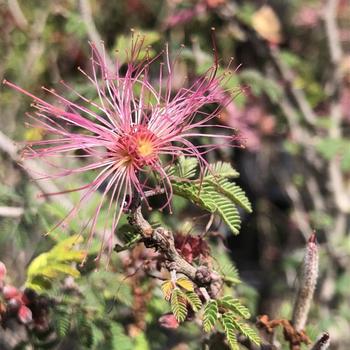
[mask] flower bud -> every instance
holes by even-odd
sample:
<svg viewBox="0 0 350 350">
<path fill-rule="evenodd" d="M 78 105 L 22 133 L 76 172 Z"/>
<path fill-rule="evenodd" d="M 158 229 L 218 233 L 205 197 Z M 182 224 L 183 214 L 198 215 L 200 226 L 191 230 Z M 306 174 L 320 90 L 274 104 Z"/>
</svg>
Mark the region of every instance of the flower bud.
<svg viewBox="0 0 350 350">
<path fill-rule="evenodd" d="M 0 280 L 1 282 L 4 278 L 7 272 L 6 267 L 4 263 L 0 261 Z"/>
<path fill-rule="evenodd" d="M 19 320 L 24 324 L 27 324 L 31 322 L 32 320 L 32 312 L 29 308 L 24 305 L 22 305 L 19 310 L 17 315 Z"/>
<path fill-rule="evenodd" d="M 5 285 L 3 288 L 3 295 L 6 300 L 8 300 L 16 297 L 19 296 L 20 293 L 18 289 L 15 287 L 11 285 Z"/>
</svg>

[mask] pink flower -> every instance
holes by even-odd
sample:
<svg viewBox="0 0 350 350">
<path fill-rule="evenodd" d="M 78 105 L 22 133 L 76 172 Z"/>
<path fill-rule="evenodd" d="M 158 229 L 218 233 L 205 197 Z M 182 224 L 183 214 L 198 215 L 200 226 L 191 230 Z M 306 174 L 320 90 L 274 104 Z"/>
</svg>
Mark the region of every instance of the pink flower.
<svg viewBox="0 0 350 350">
<path fill-rule="evenodd" d="M 151 59 L 146 55 L 141 58 L 143 46 L 142 40 L 137 40 L 132 42 L 125 74 L 121 73 L 120 61 L 116 61 L 113 70 L 107 65 L 104 57 L 92 43 L 91 74 L 81 71 L 96 91 L 98 102 L 89 100 L 63 82 L 65 87 L 77 94 L 81 102 L 71 101 L 52 90 L 44 89 L 56 98 L 57 103 L 51 104 L 37 97 L 8 81 L 3 82 L 9 86 L 33 98 L 36 111 L 34 115 L 30 115 L 51 138 L 33 143 L 24 152 L 24 157 L 44 159 L 49 165 L 60 169 L 59 173 L 45 175 L 52 178 L 64 177 L 74 174 L 95 171 L 96 175 L 93 181 L 72 190 L 67 190 L 59 193 L 78 191 L 83 192 L 78 203 L 58 225 L 71 219 L 83 205 L 87 203 L 96 191 L 101 190 L 101 199 L 89 223 L 89 242 L 93 236 L 102 206 L 106 205 L 108 213 L 113 216 L 112 228 L 105 227 L 101 252 L 106 243 L 110 253 L 114 245 L 114 234 L 123 210 L 121 204 L 127 209 L 135 192 L 147 203 L 146 191 L 155 188 L 154 181 L 164 190 L 167 199 L 163 206 L 169 206 L 172 196 L 172 188 L 167 168 L 180 155 L 195 157 L 199 160 L 202 173 L 208 165 L 203 155 L 217 147 L 232 146 L 236 138 L 231 127 L 210 125 L 210 121 L 218 115 L 220 106 L 227 104 L 233 98 L 227 93 L 222 95 L 220 84 L 230 77 L 228 73 L 216 77 L 217 66 L 210 68 L 206 75 L 196 80 L 192 85 L 182 88 L 173 95 L 172 84 L 174 63 L 170 63 L 167 49 L 165 62 L 161 63 L 156 87 L 150 75 L 150 67 L 161 55 Z M 85 164 L 66 169 L 56 163 L 54 157 L 67 157 L 83 157 Z M 194 141 L 199 139 L 203 136 L 214 141 L 207 144 L 195 145 Z M 213 112 L 208 112 L 205 106 L 215 103 Z M 209 126 L 210 132 L 204 133 Z"/>
</svg>

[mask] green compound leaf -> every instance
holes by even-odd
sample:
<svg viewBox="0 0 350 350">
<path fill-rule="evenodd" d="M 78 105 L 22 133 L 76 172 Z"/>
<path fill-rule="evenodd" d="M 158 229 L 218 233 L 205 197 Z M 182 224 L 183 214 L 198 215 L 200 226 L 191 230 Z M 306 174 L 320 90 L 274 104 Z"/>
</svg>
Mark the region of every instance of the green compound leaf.
<svg viewBox="0 0 350 350">
<path fill-rule="evenodd" d="M 228 226 L 234 234 L 238 234 L 240 229 L 241 221 L 238 209 L 240 207 L 250 213 L 252 210 L 251 205 L 243 190 L 236 184 L 228 180 L 228 179 L 239 175 L 232 167 L 229 163 L 218 162 L 212 165 L 205 172 L 203 177 L 198 179 L 192 179 L 196 173 L 198 164 L 197 160 L 193 158 L 180 158 L 178 164 L 172 167 L 169 173 L 172 177 L 172 185 L 174 193 L 189 200 L 194 204 L 209 212 L 218 214 Z"/>
<path fill-rule="evenodd" d="M 216 211 L 216 206 L 213 200 L 208 193 L 201 191 L 198 184 L 186 182 L 182 182 L 178 181 L 179 182 L 172 182 L 172 186 L 174 193 L 185 198 L 189 200 L 194 204 L 212 213 Z"/>
<path fill-rule="evenodd" d="M 228 197 L 222 195 L 215 190 L 211 187 L 205 185 L 204 191 L 209 194 L 211 198 L 214 202 L 216 206 L 215 213 L 219 214 L 220 216 L 235 235 L 239 234 L 239 232 L 241 225 L 241 221 L 239 213 L 237 208 Z"/>
<path fill-rule="evenodd" d="M 193 310 L 194 311 L 196 312 L 200 310 L 202 306 L 202 303 L 200 299 L 196 293 L 194 292 L 187 292 L 186 291 L 185 296 L 188 302 L 191 306 Z"/>
<path fill-rule="evenodd" d="M 242 317 L 245 319 L 249 319 L 251 316 L 249 311 L 248 308 L 241 304 L 240 300 L 239 299 L 235 299 L 230 296 L 226 296 L 218 300 L 219 305 L 222 307 L 232 311 L 233 312 L 237 315 Z"/>
<path fill-rule="evenodd" d="M 59 338 L 65 338 L 68 334 L 70 331 L 71 325 L 71 321 L 72 317 L 71 314 L 62 309 L 58 310 L 55 310 L 55 313 L 53 319 L 53 325 L 57 334 Z"/>
<path fill-rule="evenodd" d="M 218 191 L 220 193 L 224 195 L 234 202 L 237 205 L 245 210 L 250 213 L 252 212 L 251 204 L 245 194 L 245 193 L 239 186 L 232 182 L 230 182 L 225 178 L 220 178 L 215 181 L 215 180 L 206 179 L 206 182 L 207 181 L 213 185 Z"/>
<path fill-rule="evenodd" d="M 234 318 L 233 314 L 231 315 L 232 321 L 236 329 L 241 333 L 246 336 L 249 340 L 257 345 L 260 345 L 261 340 L 257 333 L 248 325 L 245 323 L 240 322 L 235 319 Z"/>
<path fill-rule="evenodd" d="M 74 249 L 74 245 L 81 242 L 82 238 L 77 235 L 75 235 L 56 244 L 51 250 L 36 257 L 30 264 L 27 270 L 27 279 L 24 285 L 28 288 L 31 288 L 39 292 L 40 292 L 50 289 L 54 280 L 61 275 L 68 275 L 76 278 L 80 276 L 80 273 L 72 263 L 77 262 L 81 262 L 85 255 L 85 253 L 81 250 Z"/>
<path fill-rule="evenodd" d="M 170 299 L 171 307 L 171 309 L 174 315 L 178 322 L 183 322 L 186 318 L 187 315 L 186 298 L 183 292 L 179 289 L 174 289 Z"/>
<path fill-rule="evenodd" d="M 220 161 L 213 164 L 211 164 L 210 168 L 206 171 L 205 176 L 206 178 L 210 179 L 211 177 L 213 178 L 217 176 L 219 176 L 222 178 L 234 178 L 239 177 L 239 173 L 233 168 L 231 164 L 227 162 L 222 162 Z"/>
<path fill-rule="evenodd" d="M 112 350 L 133 350 L 134 348 L 133 339 L 127 335 L 126 335 L 124 330 L 121 324 L 114 322 L 112 322 L 110 326 L 111 337 L 110 341 L 110 345 L 109 349 Z"/>
<path fill-rule="evenodd" d="M 220 319 L 220 321 L 224 329 L 228 344 L 232 350 L 239 350 L 239 347 L 237 342 L 236 333 L 235 335 L 236 329 L 235 324 L 234 324 L 232 316 L 230 314 L 226 313 L 225 315 L 224 313 Z"/>
<path fill-rule="evenodd" d="M 181 156 L 178 161 L 176 165 L 173 167 L 172 171 L 172 175 L 174 175 L 182 178 L 189 179 L 193 178 L 196 175 L 198 166 L 198 161 L 196 158 L 190 157 L 185 157 Z"/>
<path fill-rule="evenodd" d="M 213 328 L 218 318 L 219 313 L 217 301 L 215 300 L 209 300 L 205 306 L 204 310 L 203 319 L 203 327 L 205 332 L 210 332 Z"/>
</svg>

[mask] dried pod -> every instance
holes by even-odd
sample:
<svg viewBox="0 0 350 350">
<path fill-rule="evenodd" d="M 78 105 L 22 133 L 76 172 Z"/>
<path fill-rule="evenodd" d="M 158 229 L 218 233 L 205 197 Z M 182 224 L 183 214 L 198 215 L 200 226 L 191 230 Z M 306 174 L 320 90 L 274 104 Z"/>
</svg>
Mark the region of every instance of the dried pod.
<svg viewBox="0 0 350 350">
<path fill-rule="evenodd" d="M 294 327 L 297 331 L 302 331 L 305 327 L 311 303 L 316 285 L 318 274 L 318 249 L 317 245 L 316 236 L 314 232 L 310 237 L 307 244 L 303 263 L 302 272 L 298 294 L 294 306 L 292 320 Z"/>
</svg>

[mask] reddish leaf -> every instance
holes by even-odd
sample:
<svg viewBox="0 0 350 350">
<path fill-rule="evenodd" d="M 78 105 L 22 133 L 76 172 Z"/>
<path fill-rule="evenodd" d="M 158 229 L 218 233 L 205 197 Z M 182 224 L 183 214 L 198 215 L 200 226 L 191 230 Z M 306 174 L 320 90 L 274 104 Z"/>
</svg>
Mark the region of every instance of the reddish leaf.
<svg viewBox="0 0 350 350">
<path fill-rule="evenodd" d="M 203 238 L 199 236 L 195 236 L 178 234 L 175 237 L 175 247 L 187 261 L 191 263 L 195 259 L 199 257 L 207 257 L 209 254 L 209 248 L 207 242 Z"/>
<path fill-rule="evenodd" d="M 162 327 L 170 329 L 175 329 L 179 327 L 179 323 L 176 319 L 174 315 L 171 313 L 163 315 L 158 319 L 159 323 Z"/>
</svg>

